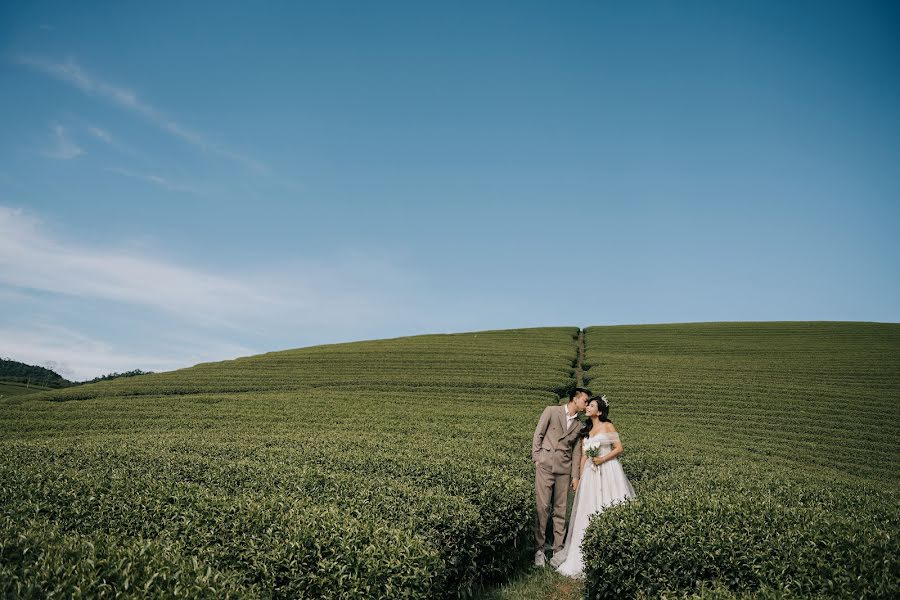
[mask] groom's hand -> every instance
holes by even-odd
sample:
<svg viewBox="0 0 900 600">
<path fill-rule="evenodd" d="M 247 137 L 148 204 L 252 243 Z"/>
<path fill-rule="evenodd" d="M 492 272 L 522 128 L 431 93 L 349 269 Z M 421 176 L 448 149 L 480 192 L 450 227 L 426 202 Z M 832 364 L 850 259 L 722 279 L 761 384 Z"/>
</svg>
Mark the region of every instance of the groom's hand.
<svg viewBox="0 0 900 600">
<path fill-rule="evenodd" d="M 577 491 L 580 481 L 579 479 L 573 479 L 572 482 L 572 487 L 573 491 Z"/>
</svg>

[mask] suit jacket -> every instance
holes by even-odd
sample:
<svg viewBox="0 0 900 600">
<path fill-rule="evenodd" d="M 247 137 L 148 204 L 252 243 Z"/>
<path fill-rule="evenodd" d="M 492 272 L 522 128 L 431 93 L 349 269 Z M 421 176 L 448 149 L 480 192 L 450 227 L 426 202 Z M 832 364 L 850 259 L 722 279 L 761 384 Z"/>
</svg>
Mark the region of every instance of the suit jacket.
<svg viewBox="0 0 900 600">
<path fill-rule="evenodd" d="M 580 475 L 580 460 L 582 439 L 579 435 L 581 428 L 581 422 L 577 419 L 573 420 L 570 428 L 566 429 L 566 405 L 547 407 L 543 412 L 537 426 L 533 437 L 532 456 L 536 466 L 545 468 L 554 474 L 563 474 L 570 473 L 573 479 L 578 479 Z M 579 460 L 573 460 L 574 455 Z"/>
</svg>

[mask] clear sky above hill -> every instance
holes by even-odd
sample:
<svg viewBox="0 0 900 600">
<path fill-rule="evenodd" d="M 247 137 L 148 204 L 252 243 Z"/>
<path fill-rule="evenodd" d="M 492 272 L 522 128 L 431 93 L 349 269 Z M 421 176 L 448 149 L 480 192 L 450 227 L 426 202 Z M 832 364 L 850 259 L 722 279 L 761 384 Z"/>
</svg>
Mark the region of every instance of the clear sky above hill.
<svg viewBox="0 0 900 600">
<path fill-rule="evenodd" d="M 0 8 L 0 356 L 55 368 L 75 380 L 135 368 L 155 370 L 310 344 L 422 333 L 536 326 L 731 320 L 900 320 L 900 4 L 889 2 L 318 2 L 54 3 L 13 1 Z"/>
</svg>

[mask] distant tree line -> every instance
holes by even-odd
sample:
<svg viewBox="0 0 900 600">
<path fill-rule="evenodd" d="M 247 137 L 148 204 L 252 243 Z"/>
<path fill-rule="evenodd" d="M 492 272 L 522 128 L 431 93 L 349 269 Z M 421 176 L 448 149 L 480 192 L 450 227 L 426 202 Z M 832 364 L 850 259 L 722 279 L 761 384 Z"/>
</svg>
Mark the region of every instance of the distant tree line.
<svg viewBox="0 0 900 600">
<path fill-rule="evenodd" d="M 73 382 L 67 380 L 55 372 L 44 367 L 30 365 L 6 358 L 0 360 L 0 380 L 23 383 L 50 388 L 59 388 L 71 386 Z"/>
<path fill-rule="evenodd" d="M 49 368 L 26 364 L 3 357 L 0 361 L 0 381 L 8 381 L 49 388 L 60 388 L 91 383 L 125 377 L 133 377 L 152 373 L 152 371 L 145 371 L 137 369 L 121 373 L 116 372 L 80 382 L 71 382 Z"/>
<path fill-rule="evenodd" d="M 116 372 L 105 375 L 81 382 L 82 384 L 95 383 L 101 381 L 110 380 L 123 377 L 132 377 L 154 373 L 151 371 L 145 371 L 138 369 L 127 371 L 128 372 L 118 373 Z"/>
</svg>

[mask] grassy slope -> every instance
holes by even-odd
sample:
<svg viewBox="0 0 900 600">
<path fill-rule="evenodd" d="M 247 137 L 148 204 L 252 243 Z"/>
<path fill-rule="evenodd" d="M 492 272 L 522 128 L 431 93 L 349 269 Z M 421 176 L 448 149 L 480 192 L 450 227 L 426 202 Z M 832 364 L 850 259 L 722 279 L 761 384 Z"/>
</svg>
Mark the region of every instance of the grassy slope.
<svg viewBox="0 0 900 600">
<path fill-rule="evenodd" d="M 624 430 L 632 450 L 650 462 L 656 457 L 666 462 L 671 455 L 722 459 L 748 458 L 781 469 L 799 469 L 822 477 L 848 479 L 898 487 L 900 478 L 900 324 L 786 322 L 782 323 L 727 323 L 599 327 L 587 328 L 585 362 L 589 364 L 590 387 L 609 393 L 616 421 Z"/>
<path fill-rule="evenodd" d="M 619 597 L 640 589 L 652 596 L 671 590 L 671 598 L 700 591 L 697 581 L 720 586 L 710 597 L 726 597 L 770 589 L 773 595 L 871 597 L 894 597 L 900 590 L 897 532 L 900 515 L 900 324 L 805 323 L 719 323 L 588 328 L 586 338 L 589 387 L 607 393 L 626 451 L 622 461 L 640 495 L 637 504 L 608 512 L 595 522 L 585 542 L 592 549 L 588 574 L 594 569 L 596 597 Z"/>
<path fill-rule="evenodd" d="M 451 464 L 477 459 L 478 466 L 510 474 L 521 503 L 530 501 L 531 473 L 526 451 L 539 407 L 554 399 L 548 388 L 567 383 L 573 329 L 421 337 L 304 349 L 206 365 L 180 371 L 59 391 L 39 398 L 11 399 L 0 411 L 0 485 L 4 493 L 0 505 L 9 510 L 11 483 L 36 481 L 49 474 L 81 493 L 103 492 L 103 506 L 112 509 L 136 486 L 156 495 L 204 490 L 206 505 L 279 493 L 279 502 L 307 494 L 299 470 L 309 468 L 350 469 L 359 461 L 341 455 L 348 432 L 374 456 L 371 479 L 415 463 L 418 470 L 399 479 L 413 488 Z M 745 464 L 811 481 L 838 481 L 851 488 L 897 490 L 900 326 L 857 323 L 728 323 L 589 328 L 587 338 L 590 387 L 607 392 L 627 450 L 623 460 L 639 494 L 663 494 L 680 473 Z M 550 572 L 524 574 L 484 595 L 488 598 L 572 598 L 578 590 Z M 55 520 L 79 539 L 94 539 L 91 533 L 74 526 L 47 493 L 51 486 L 46 476 L 39 489 L 31 482 L 28 495 L 44 502 L 37 524 Z M 191 549 L 177 543 L 158 555 L 178 566 Z M 448 460 L 422 453 L 438 430 L 449 444 L 438 449 Z M 876 505 L 874 517 L 897 519 L 895 515 Z M 177 539 L 178 528 L 171 525 L 160 533 Z M 394 436 L 386 452 L 378 439 Z M 122 487 L 107 487 L 109 477 L 122 481 Z M 45 400 L 78 399 L 83 401 L 58 403 Z M 172 508 L 172 517 L 189 512 Z"/>
<path fill-rule="evenodd" d="M 696 499 L 702 505 L 749 511 L 738 518 L 752 528 L 762 524 L 751 520 L 754 509 L 778 524 L 771 502 L 762 503 L 767 473 L 791 488 L 774 490 L 775 505 L 785 505 L 801 519 L 820 519 L 824 530 L 812 532 L 812 559 L 801 550 L 790 549 L 796 564 L 783 566 L 786 572 L 830 571 L 817 560 L 833 551 L 830 537 L 869 568 L 888 558 L 875 543 L 897 533 L 891 525 L 899 520 L 896 499 L 900 476 L 900 324 L 783 322 L 779 323 L 712 323 L 589 327 L 586 332 L 586 374 L 593 391 L 606 393 L 612 403 L 612 418 L 622 433 L 626 452 L 621 459 L 645 507 L 631 506 L 597 520 L 596 528 L 605 528 L 595 564 L 613 563 L 620 576 L 641 578 L 654 568 L 696 569 L 705 559 L 694 555 L 689 527 L 680 529 L 681 541 L 667 546 L 665 540 L 652 537 L 654 526 L 666 532 L 663 537 L 676 537 L 682 515 L 709 517 L 700 510 L 684 513 Z M 495 589 L 485 600 L 579 599 L 581 587 L 546 570 L 519 574 L 510 582 Z M 729 535 L 732 522 L 700 523 L 700 537 L 710 539 L 710 546 L 697 545 L 703 551 L 739 554 L 753 536 L 739 533 L 737 548 L 717 544 L 716 534 Z M 750 501 L 727 487 L 731 474 L 749 482 Z M 791 539 L 793 532 L 777 530 L 770 535 L 760 530 L 752 534 L 766 536 L 761 546 L 774 548 L 781 534 Z M 690 591 L 712 598 L 743 597 L 721 589 Z M 617 534 L 617 527 L 636 533 L 636 539 Z M 795 584 L 792 592 L 803 598 L 810 595 Z M 892 593 L 869 588 L 867 593 L 877 597 Z M 683 555 L 683 564 L 661 554 Z M 644 557 L 631 564 L 625 559 L 642 553 Z M 897 560 L 884 563 L 885 569 L 897 568 Z M 743 584 L 757 585 L 750 574 Z M 684 597 L 684 590 L 671 593 L 670 597 Z M 659 509 L 655 516 L 638 512 Z M 797 497 L 810 506 L 798 508 Z M 800 540 L 787 539 L 788 548 Z M 786 593 L 774 590 L 771 598 Z"/>
<path fill-rule="evenodd" d="M 45 391 L 49 389 L 39 386 L 31 385 L 29 386 L 22 383 L 14 382 L 0 381 L 0 398 L 6 399 L 15 396 L 26 395 Z"/>
<path fill-rule="evenodd" d="M 416 337 L 290 350 L 164 373 L 81 386 L 10 401 L 0 406 L 0 502 L 4 547 L 0 578 L 37 596 L 54 589 L 67 596 L 78 585 L 93 595 L 149 584 L 163 595 L 186 590 L 193 596 L 316 596 L 338 588 L 347 596 L 428 593 L 430 586 L 440 595 L 507 572 L 530 537 L 532 498 L 531 465 L 527 451 L 533 425 L 544 406 L 557 400 L 555 390 L 571 383 L 575 327 Z M 134 566 L 124 577 L 115 567 L 121 560 Z M 45 548 L 39 556 L 28 548 Z"/>
</svg>

